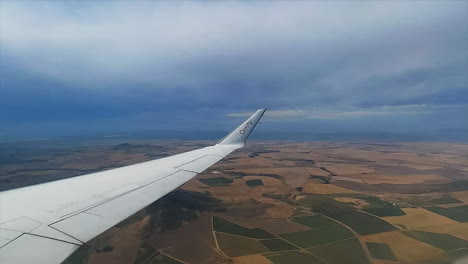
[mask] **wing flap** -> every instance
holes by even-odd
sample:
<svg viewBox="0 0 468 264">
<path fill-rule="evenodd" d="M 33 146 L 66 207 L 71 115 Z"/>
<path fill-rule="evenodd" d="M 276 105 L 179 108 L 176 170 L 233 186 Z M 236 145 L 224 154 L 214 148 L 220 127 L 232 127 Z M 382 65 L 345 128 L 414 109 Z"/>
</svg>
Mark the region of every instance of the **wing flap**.
<svg viewBox="0 0 468 264">
<path fill-rule="evenodd" d="M 185 171 L 179 171 L 156 182 L 147 185 L 119 197 L 96 206 L 90 209 L 57 222 L 50 226 L 84 242 L 88 241 L 100 233 L 119 223 L 130 215 L 134 214 L 148 205 L 171 191 L 197 175 L 197 173 Z"/>
<path fill-rule="evenodd" d="M 57 240 L 27 234 L 23 234 L 0 249 L 0 263 L 5 264 L 23 264 L 40 263 L 49 264 L 60 263 L 80 246 L 73 244 Z"/>
</svg>

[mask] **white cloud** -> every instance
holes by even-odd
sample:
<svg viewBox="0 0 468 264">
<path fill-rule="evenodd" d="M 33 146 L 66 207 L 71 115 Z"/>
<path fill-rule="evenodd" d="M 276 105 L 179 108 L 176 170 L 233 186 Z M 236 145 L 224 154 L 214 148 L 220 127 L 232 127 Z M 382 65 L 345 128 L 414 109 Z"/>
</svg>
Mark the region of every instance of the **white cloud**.
<svg viewBox="0 0 468 264">
<path fill-rule="evenodd" d="M 384 106 L 371 108 L 349 109 L 338 111 L 337 110 L 321 109 L 320 108 L 307 110 L 268 110 L 265 116 L 271 120 L 295 120 L 318 119 L 347 119 L 367 117 L 405 116 L 412 115 L 430 114 L 439 111 L 452 111 L 468 110 L 468 105 L 410 105 L 388 106 Z M 229 113 L 225 116 L 238 117 L 247 117 L 252 114 L 248 112 L 239 112 L 237 113 Z"/>
</svg>

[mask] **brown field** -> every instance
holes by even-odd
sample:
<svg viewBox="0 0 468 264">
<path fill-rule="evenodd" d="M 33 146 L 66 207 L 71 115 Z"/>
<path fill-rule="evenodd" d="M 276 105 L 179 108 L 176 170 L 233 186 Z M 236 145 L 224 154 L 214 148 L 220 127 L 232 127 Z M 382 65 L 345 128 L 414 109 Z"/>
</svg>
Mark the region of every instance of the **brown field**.
<svg viewBox="0 0 468 264">
<path fill-rule="evenodd" d="M 149 244 L 167 254 L 183 261 L 189 261 L 192 263 L 201 263 L 218 256 L 218 253 L 213 249 L 216 248 L 214 238 L 212 232 L 211 219 L 211 215 L 207 214 L 201 214 L 197 220 L 186 224 L 179 228 L 156 233 L 146 240 Z M 180 239 L 187 236 L 187 234 L 190 234 L 190 239 Z"/>
<path fill-rule="evenodd" d="M 401 262 L 406 263 L 423 263 L 427 264 L 432 263 L 448 263 L 448 260 L 443 251 L 437 248 L 435 248 L 427 244 L 414 239 L 395 231 L 391 232 L 387 232 L 378 234 L 363 236 L 361 237 L 363 241 L 372 242 L 384 243 L 390 246 L 395 255 Z"/>
<path fill-rule="evenodd" d="M 319 168 L 314 168 L 306 167 L 308 168 L 303 168 L 311 175 L 324 176 L 328 176 L 331 174 Z"/>
<path fill-rule="evenodd" d="M 383 217 L 382 219 L 391 223 L 398 226 L 403 226 L 409 229 L 423 227 L 427 226 L 442 225 L 448 225 L 457 224 L 458 222 L 445 217 L 422 208 L 401 208 L 407 215 L 399 216 Z"/>
<path fill-rule="evenodd" d="M 98 253 L 94 252 L 91 254 L 87 263 L 92 264 L 111 263 L 122 264 L 133 263 L 138 249 L 140 246 L 140 241 L 141 233 L 143 229 L 146 225 L 150 217 L 145 217 L 140 221 L 136 222 L 118 230 L 118 231 L 112 233 L 112 234 L 106 243 L 112 246 L 115 250 L 108 252 L 104 252 Z"/>
<path fill-rule="evenodd" d="M 353 193 L 357 193 L 353 191 L 342 187 L 341 187 L 331 184 L 319 184 L 312 182 L 308 181 L 304 186 L 303 192 L 305 193 L 318 194 L 334 194 Z"/>
<path fill-rule="evenodd" d="M 411 164 L 407 163 L 409 164 L 399 164 L 402 166 L 413 168 L 419 170 L 432 170 L 444 168 L 440 166 L 435 166 L 424 164 Z"/>
<path fill-rule="evenodd" d="M 230 257 L 235 257 L 255 254 L 269 252 L 269 250 L 256 240 L 239 236 L 232 235 L 221 233 L 216 232 L 217 239 L 220 249 Z"/>
<path fill-rule="evenodd" d="M 236 204 L 229 206 L 227 212 L 223 213 L 220 213 L 220 215 L 224 215 L 226 214 L 230 216 L 237 216 L 235 217 L 250 219 L 263 218 L 266 216 L 267 212 L 268 209 L 273 207 L 276 205 L 272 204 L 260 203 L 256 201 L 250 201 L 248 202 L 247 202 Z"/>
</svg>

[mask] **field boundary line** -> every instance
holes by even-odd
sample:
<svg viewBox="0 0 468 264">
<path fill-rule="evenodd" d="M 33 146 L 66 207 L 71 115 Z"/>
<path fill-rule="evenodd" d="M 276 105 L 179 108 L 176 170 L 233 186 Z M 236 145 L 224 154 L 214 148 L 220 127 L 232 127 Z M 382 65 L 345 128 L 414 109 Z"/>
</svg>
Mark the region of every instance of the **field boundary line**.
<svg viewBox="0 0 468 264">
<path fill-rule="evenodd" d="M 220 249 L 217 239 L 214 228 L 214 219 L 212 215 L 211 220 L 211 228 L 212 234 L 214 238 L 215 245 L 218 250 L 220 250 Z"/>
<path fill-rule="evenodd" d="M 175 260 L 185 264 L 189 264 L 190 263 L 181 260 L 168 254 L 161 251 L 161 253 L 167 257 L 171 258 Z"/>
<path fill-rule="evenodd" d="M 338 223 L 339 223 L 352 232 L 360 243 L 367 258 L 369 262 L 369 263 L 373 263 L 373 259 L 370 253 L 370 252 L 364 242 L 360 239 L 360 235 L 357 232 L 347 225 L 337 220 L 322 214 L 321 215 L 323 216 Z"/>
</svg>

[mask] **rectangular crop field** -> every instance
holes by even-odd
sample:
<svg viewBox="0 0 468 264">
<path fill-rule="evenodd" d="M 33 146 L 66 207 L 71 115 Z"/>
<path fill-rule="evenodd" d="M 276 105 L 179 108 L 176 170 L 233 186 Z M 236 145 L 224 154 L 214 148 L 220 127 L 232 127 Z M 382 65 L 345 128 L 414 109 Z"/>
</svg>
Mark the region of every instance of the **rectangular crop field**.
<svg viewBox="0 0 468 264">
<path fill-rule="evenodd" d="M 397 230 L 394 226 L 381 219 L 374 216 L 356 211 L 349 212 L 337 213 L 328 216 L 340 222 L 341 222 L 350 227 L 360 235 L 364 235 Z"/>
<path fill-rule="evenodd" d="M 277 238 L 278 239 L 260 240 L 258 241 L 261 243 L 271 251 L 276 251 L 293 250 L 298 249 L 297 247 L 281 239 Z"/>
<path fill-rule="evenodd" d="M 448 209 L 459 211 L 465 213 L 467 213 L 468 215 L 468 205 L 463 205 L 461 206 L 451 207 Z"/>
<path fill-rule="evenodd" d="M 249 187 L 253 187 L 260 186 L 264 185 L 262 180 L 260 179 L 255 179 L 253 180 L 248 180 L 245 182 Z"/>
<path fill-rule="evenodd" d="M 277 264 L 326 264 L 321 261 L 312 255 L 311 254 L 295 251 L 287 251 L 289 252 L 272 253 L 264 254 L 265 257 L 269 259 L 272 263 Z"/>
<path fill-rule="evenodd" d="M 212 187 L 216 187 L 225 186 L 233 182 L 233 180 L 228 178 L 222 177 L 218 177 L 214 178 L 202 179 L 197 179 L 203 183 Z"/>
<path fill-rule="evenodd" d="M 248 238 L 237 236 L 220 233 L 216 233 L 217 240 L 220 247 L 228 256 L 233 257 L 269 252 L 269 250 L 264 246 L 256 240 Z"/>
<path fill-rule="evenodd" d="M 358 194 L 350 194 L 346 195 L 342 195 L 343 197 L 347 197 L 359 199 L 365 201 L 367 204 L 362 210 L 381 217 L 394 216 L 400 216 L 405 215 L 405 212 L 391 202 L 385 200 L 375 196 L 366 195 Z"/>
<path fill-rule="evenodd" d="M 371 254 L 373 258 L 392 261 L 397 261 L 397 259 L 394 254 L 390 247 L 386 244 L 371 242 L 367 242 L 365 243 Z"/>
<path fill-rule="evenodd" d="M 460 209 L 453 208 L 445 208 L 434 206 L 430 206 L 432 207 L 424 207 L 424 208 L 433 212 L 444 216 L 456 221 L 461 222 L 468 222 L 468 213 L 463 213 L 465 212 L 460 211 Z"/>
<path fill-rule="evenodd" d="M 304 231 L 283 234 L 279 236 L 295 245 L 305 248 L 312 247 L 344 239 L 353 237 L 355 235 L 345 227 L 338 225 L 334 225 L 326 227 Z"/>
<path fill-rule="evenodd" d="M 324 261 L 328 264 L 370 264 L 370 263 L 361 245 L 361 244 L 357 238 L 354 238 L 334 243 L 316 247 L 307 249 L 310 252 L 315 256 Z"/>
<path fill-rule="evenodd" d="M 274 238 L 276 237 L 262 229 L 258 228 L 250 229 L 236 224 L 218 217 L 213 217 L 213 225 L 214 231 L 216 231 L 230 234 L 248 237 L 260 239 L 267 239 Z"/>
<path fill-rule="evenodd" d="M 402 233 L 406 235 L 433 246 L 441 249 L 445 251 L 452 251 L 464 248 L 468 248 L 468 241 L 464 240 L 448 234 L 437 233 L 422 231 L 410 230 L 412 231 L 402 231 Z"/>
<path fill-rule="evenodd" d="M 374 208 L 362 209 L 365 211 L 369 213 L 380 217 L 397 216 L 401 216 L 405 215 L 404 211 L 399 208 L 400 207 L 394 206 L 390 206 L 386 207 L 382 207 Z"/>
<path fill-rule="evenodd" d="M 293 221 L 308 227 L 313 228 L 319 228 L 327 226 L 336 225 L 338 225 L 338 223 L 325 217 L 321 215 L 315 215 L 313 216 L 309 216 L 295 217 L 294 216 Z"/>
</svg>

